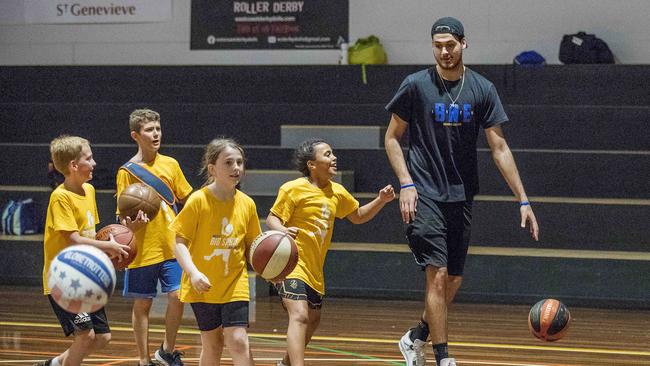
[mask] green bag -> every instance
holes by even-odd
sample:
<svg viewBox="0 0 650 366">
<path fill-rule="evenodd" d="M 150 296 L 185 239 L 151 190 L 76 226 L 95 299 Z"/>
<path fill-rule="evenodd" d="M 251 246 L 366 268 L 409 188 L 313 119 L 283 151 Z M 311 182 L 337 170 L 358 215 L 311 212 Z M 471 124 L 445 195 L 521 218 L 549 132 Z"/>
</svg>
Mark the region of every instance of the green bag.
<svg viewBox="0 0 650 366">
<path fill-rule="evenodd" d="M 354 45 L 351 46 L 348 51 L 348 56 L 349 64 L 387 64 L 387 55 L 382 45 L 377 37 L 373 35 L 366 38 L 359 38 Z"/>
</svg>

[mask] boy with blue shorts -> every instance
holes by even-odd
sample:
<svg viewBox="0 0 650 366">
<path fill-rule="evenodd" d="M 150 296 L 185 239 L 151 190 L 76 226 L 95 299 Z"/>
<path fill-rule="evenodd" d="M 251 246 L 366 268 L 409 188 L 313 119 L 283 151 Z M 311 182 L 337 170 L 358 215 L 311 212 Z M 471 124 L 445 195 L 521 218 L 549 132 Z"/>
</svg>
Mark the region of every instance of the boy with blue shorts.
<svg viewBox="0 0 650 366">
<path fill-rule="evenodd" d="M 176 366 L 183 365 L 180 352 L 174 350 L 176 337 L 183 314 L 183 306 L 178 297 L 182 271 L 173 254 L 175 235 L 168 227 L 176 215 L 174 203 L 183 203 L 192 191 L 177 161 L 172 158 L 158 153 L 162 136 L 159 113 L 148 109 L 141 109 L 131 112 L 129 124 L 131 137 L 138 144 L 138 151 L 128 162 L 144 170 L 156 177 L 173 192 L 174 202 L 168 203 L 163 199 L 158 213 L 151 219 L 140 211 L 136 217 L 119 217 L 120 221 L 134 231 L 138 247 L 137 256 L 127 269 L 125 274 L 123 295 L 134 299 L 132 318 L 135 340 L 139 356 L 139 365 L 153 365 L 149 355 L 148 342 L 149 315 L 153 300 L 157 293 L 157 286 L 160 281 L 162 293 L 168 293 L 168 304 L 165 316 L 165 339 L 153 357 L 165 366 Z M 121 168 L 117 174 L 117 198 L 130 184 L 142 182 L 142 178 L 137 177 L 131 169 Z"/>
</svg>

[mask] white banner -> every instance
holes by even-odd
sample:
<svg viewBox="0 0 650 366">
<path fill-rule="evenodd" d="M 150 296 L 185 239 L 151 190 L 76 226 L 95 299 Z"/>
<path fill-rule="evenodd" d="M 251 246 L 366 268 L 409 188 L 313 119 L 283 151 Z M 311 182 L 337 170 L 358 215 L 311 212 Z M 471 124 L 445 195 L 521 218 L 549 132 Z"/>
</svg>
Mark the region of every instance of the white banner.
<svg viewBox="0 0 650 366">
<path fill-rule="evenodd" d="M 26 23 L 87 23 L 126 23 L 159 22 L 169 21 L 172 17 L 172 7 L 171 0 L 75 0 L 71 1 L 59 0 L 24 0 L 24 13 Z"/>
<path fill-rule="evenodd" d="M 11 24 L 24 24 L 24 7 L 23 0 L 0 0 L 0 25 Z"/>
</svg>

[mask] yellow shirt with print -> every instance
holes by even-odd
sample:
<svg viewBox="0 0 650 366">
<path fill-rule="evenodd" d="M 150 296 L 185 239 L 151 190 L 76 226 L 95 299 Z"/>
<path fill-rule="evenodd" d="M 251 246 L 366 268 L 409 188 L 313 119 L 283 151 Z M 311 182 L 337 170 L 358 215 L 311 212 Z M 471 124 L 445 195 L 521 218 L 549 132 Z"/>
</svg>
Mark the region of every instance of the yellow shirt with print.
<svg viewBox="0 0 650 366">
<path fill-rule="evenodd" d="M 138 268 L 162 262 L 174 258 L 173 252 L 174 234 L 168 227 L 175 217 L 174 210 L 163 201 L 158 214 L 146 225 L 141 229 L 135 232 L 138 249 L 136 258 L 127 268 Z M 153 162 L 148 164 L 140 163 L 140 165 L 159 178 L 173 191 L 175 197 L 183 199 L 191 193 L 192 188 L 186 179 L 177 161 L 173 158 L 158 153 Z M 116 177 L 117 189 L 117 197 L 131 184 L 140 182 L 135 176 L 123 169 L 119 169 Z M 118 209 L 115 213 L 120 214 Z"/>
<path fill-rule="evenodd" d="M 51 263 L 58 253 L 71 244 L 62 233 L 65 232 L 78 232 L 80 236 L 94 239 L 96 234 L 95 227 L 99 222 L 95 196 L 95 190 L 93 186 L 85 182 L 82 186 L 86 195 L 79 195 L 64 188 L 63 184 L 59 185 L 51 194 L 47 210 L 44 234 L 44 252 L 43 285 L 44 294 L 47 295 L 50 293 L 47 287 L 47 276 Z"/>
<path fill-rule="evenodd" d="M 305 177 L 287 182 L 280 187 L 278 196 L 270 211 L 276 216 L 288 227 L 296 227 L 300 229 L 296 238 L 299 256 L 296 268 L 287 278 L 300 279 L 321 294 L 325 294 L 323 269 L 327 252 L 330 246 L 333 230 L 334 218 L 343 218 L 358 209 L 359 203 L 343 186 L 335 182 L 330 182 L 327 187 L 321 189 L 311 184 Z"/>
<path fill-rule="evenodd" d="M 199 271 L 207 276 L 213 287 L 207 292 L 199 293 L 193 289 L 189 276 L 184 271 L 182 276 L 180 294 L 181 301 L 186 303 L 201 302 L 220 304 L 237 301 L 250 301 L 246 255 L 248 249 L 256 237 L 262 232 L 254 201 L 247 195 L 237 190 L 232 201 L 220 201 L 205 187 L 191 195 L 183 209 L 169 227 L 178 235 L 187 240 L 187 246 L 193 262 Z"/>
</svg>

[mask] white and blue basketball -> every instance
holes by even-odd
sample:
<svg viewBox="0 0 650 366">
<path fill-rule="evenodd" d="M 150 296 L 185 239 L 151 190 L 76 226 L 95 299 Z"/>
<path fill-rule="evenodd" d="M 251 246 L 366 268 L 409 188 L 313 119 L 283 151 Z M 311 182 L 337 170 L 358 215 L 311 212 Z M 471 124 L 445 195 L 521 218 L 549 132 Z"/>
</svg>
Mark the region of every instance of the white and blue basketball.
<svg viewBox="0 0 650 366">
<path fill-rule="evenodd" d="M 94 312 L 102 308 L 114 291 L 116 280 L 115 270 L 108 256 L 98 248 L 88 245 L 73 245 L 61 251 L 51 263 L 48 275 L 48 286 L 51 295 L 58 305 L 70 313 Z"/>
</svg>

